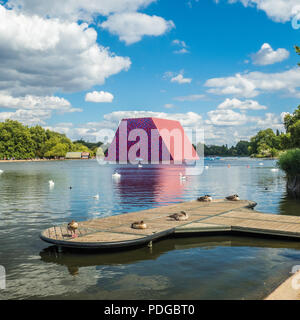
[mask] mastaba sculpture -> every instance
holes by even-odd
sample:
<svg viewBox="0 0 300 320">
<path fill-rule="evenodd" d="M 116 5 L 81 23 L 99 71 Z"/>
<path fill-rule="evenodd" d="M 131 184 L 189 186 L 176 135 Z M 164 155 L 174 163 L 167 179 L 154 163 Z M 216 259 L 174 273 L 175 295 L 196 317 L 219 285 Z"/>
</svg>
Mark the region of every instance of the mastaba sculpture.
<svg viewBox="0 0 300 320">
<path fill-rule="evenodd" d="M 179 121 L 148 117 L 146 118 L 137 118 L 123 119 L 120 123 L 113 140 L 108 150 L 108 153 L 105 159 L 106 161 L 120 163 L 134 163 L 141 160 L 143 163 L 160 164 L 166 164 L 170 163 L 178 164 L 182 164 L 186 162 L 195 161 L 199 159 L 196 151 L 185 132 Z"/>
</svg>

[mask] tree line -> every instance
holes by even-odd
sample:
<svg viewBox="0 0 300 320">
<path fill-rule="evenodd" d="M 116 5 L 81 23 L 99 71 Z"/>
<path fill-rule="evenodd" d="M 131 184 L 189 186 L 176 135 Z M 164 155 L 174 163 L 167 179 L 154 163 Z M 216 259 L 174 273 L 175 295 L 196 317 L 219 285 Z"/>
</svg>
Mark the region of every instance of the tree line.
<svg viewBox="0 0 300 320">
<path fill-rule="evenodd" d="M 17 121 L 8 120 L 0 123 L 0 159 L 17 159 L 15 160 L 24 159 L 47 158 L 52 158 L 65 157 L 67 152 L 88 152 L 92 155 L 95 153 L 93 149 L 92 150 L 80 141 L 73 142 L 63 134 L 58 133 L 41 127 L 39 125 L 31 127 L 25 126 Z"/>
</svg>

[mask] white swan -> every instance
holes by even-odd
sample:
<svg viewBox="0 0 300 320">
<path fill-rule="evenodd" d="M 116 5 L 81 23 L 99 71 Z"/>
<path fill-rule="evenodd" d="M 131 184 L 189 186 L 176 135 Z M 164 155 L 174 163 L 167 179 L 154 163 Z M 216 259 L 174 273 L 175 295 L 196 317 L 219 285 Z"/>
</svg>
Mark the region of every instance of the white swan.
<svg viewBox="0 0 300 320">
<path fill-rule="evenodd" d="M 142 168 L 143 167 L 142 164 L 138 164 L 138 168 Z"/>
<path fill-rule="evenodd" d="M 209 166 L 205 166 L 206 171 L 208 168 L 209 170 Z"/>
<path fill-rule="evenodd" d="M 117 172 L 116 172 L 111 176 L 114 178 L 120 178 L 121 176 L 122 175 Z"/>
<path fill-rule="evenodd" d="M 4 171 L 0 169 L 0 173 L 1 175 Z"/>
<path fill-rule="evenodd" d="M 260 161 L 259 165 L 262 166 L 265 164 L 261 162 Z"/>
<path fill-rule="evenodd" d="M 55 184 L 53 180 L 49 180 L 49 185 L 50 187 L 54 187 L 54 183 Z"/>
<path fill-rule="evenodd" d="M 99 200 L 99 194 L 95 194 L 97 195 L 93 196 L 94 199 Z"/>
<path fill-rule="evenodd" d="M 274 172 L 278 172 L 280 170 L 277 168 L 272 168 L 271 171 Z"/>
<path fill-rule="evenodd" d="M 181 172 L 179 173 L 180 177 L 181 180 L 186 180 L 186 176 L 183 176 Z"/>
</svg>

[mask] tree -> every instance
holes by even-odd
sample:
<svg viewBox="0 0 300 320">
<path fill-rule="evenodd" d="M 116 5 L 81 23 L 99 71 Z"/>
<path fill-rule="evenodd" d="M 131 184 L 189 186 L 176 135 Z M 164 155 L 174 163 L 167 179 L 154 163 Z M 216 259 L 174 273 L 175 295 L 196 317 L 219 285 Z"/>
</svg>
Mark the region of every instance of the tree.
<svg viewBox="0 0 300 320">
<path fill-rule="evenodd" d="M 281 142 L 280 136 L 276 136 L 273 130 L 269 128 L 269 129 L 259 131 L 256 136 L 252 137 L 250 141 L 250 146 L 249 150 L 253 156 L 264 157 L 269 157 L 273 156 L 276 152 L 275 151 L 280 149 L 280 140 Z"/>
<path fill-rule="evenodd" d="M 300 55 L 300 47 L 296 46 L 294 46 L 295 50 L 298 55 Z M 297 64 L 300 66 L 300 63 Z"/>
<path fill-rule="evenodd" d="M 0 123 L 0 159 L 6 158 L 25 159 L 33 158 L 35 156 L 34 141 L 33 141 L 29 130 L 27 126 L 23 126 L 22 124 L 17 121 L 10 120 L 6 120 L 5 122 Z"/>
<path fill-rule="evenodd" d="M 45 153 L 45 155 L 47 158 L 58 157 L 65 157 L 66 153 L 68 152 L 69 148 L 68 144 L 59 142 L 60 143 L 55 144 L 50 150 Z"/>
<path fill-rule="evenodd" d="M 242 141 L 242 140 L 238 142 L 235 148 L 236 150 L 237 155 L 240 156 L 244 156 L 249 155 L 249 151 L 248 149 L 250 145 L 250 142 L 248 141 Z"/>
</svg>

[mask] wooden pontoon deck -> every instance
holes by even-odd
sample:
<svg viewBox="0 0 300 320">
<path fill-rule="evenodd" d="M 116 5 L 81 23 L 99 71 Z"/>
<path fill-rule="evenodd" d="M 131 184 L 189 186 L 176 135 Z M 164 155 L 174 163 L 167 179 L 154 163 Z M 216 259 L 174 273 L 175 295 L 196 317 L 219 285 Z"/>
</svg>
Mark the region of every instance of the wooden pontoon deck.
<svg viewBox="0 0 300 320">
<path fill-rule="evenodd" d="M 40 236 L 43 241 L 62 247 L 66 247 L 82 249 L 94 249 L 117 248 L 151 244 L 160 238 L 176 234 L 188 234 L 190 235 L 226 232 L 231 233 L 237 232 L 248 234 L 257 234 L 261 236 L 278 236 L 290 238 L 300 238 L 300 217 L 294 216 L 287 216 L 261 213 L 253 210 L 256 203 L 248 200 L 230 201 L 221 199 L 210 202 L 201 202 L 195 201 L 180 203 L 173 205 L 146 210 L 79 222 L 79 227 L 76 232 L 77 237 L 73 238 L 67 228 L 67 224 L 52 227 L 43 231 Z M 180 212 L 185 211 L 190 218 L 186 221 L 176 221 L 168 217 L 171 214 Z M 130 228 L 133 222 L 142 220 L 147 224 L 147 229 L 141 230 Z"/>
</svg>

